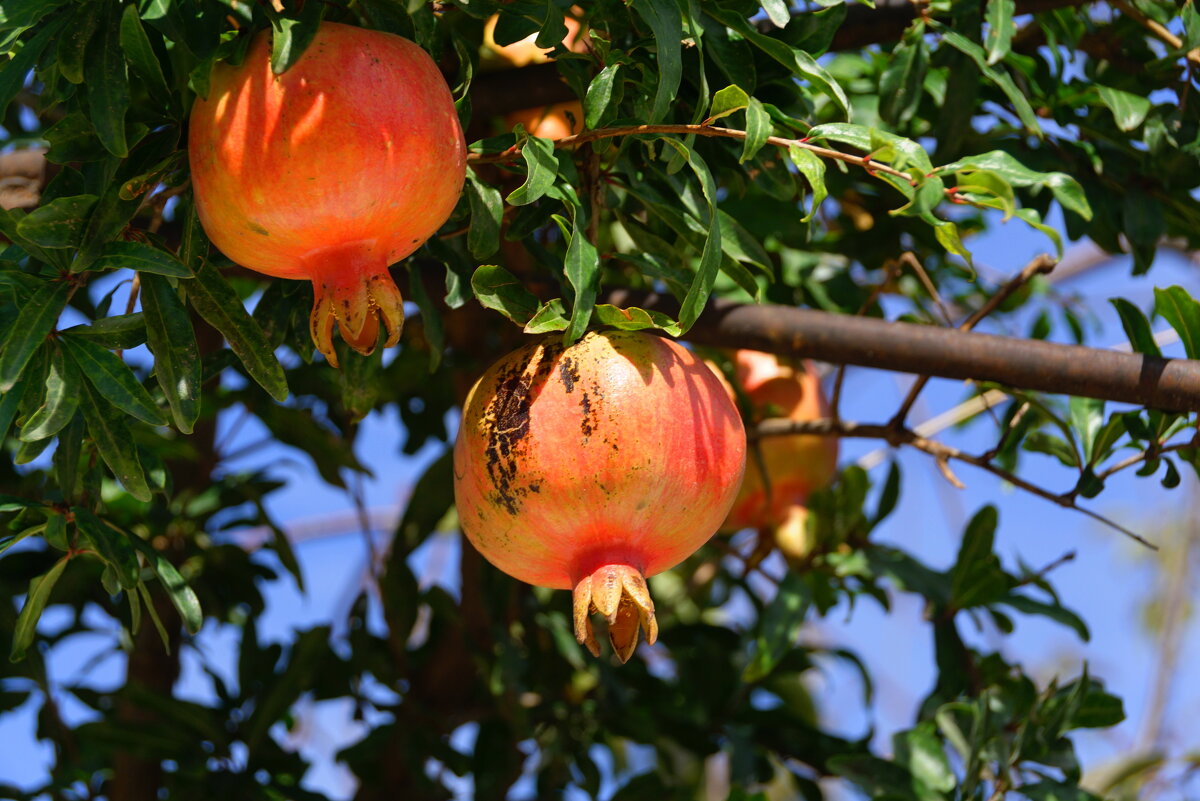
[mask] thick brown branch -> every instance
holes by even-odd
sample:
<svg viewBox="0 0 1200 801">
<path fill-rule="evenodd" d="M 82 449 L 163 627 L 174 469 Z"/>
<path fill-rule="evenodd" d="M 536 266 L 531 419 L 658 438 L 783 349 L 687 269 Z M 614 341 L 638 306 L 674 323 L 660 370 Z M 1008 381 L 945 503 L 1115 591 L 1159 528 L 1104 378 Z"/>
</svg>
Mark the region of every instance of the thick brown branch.
<svg viewBox="0 0 1200 801">
<path fill-rule="evenodd" d="M 685 338 L 697 343 L 717 347 L 743 348 L 815 358 L 837 364 L 849 364 L 945 378 L 986 381 L 1033 390 L 1096 398 L 1176 411 L 1200 411 L 1200 361 L 1172 359 L 918 325 L 766 304 L 754 305 L 714 300 Z M 679 308 L 673 298 L 627 290 L 614 290 L 601 301 L 621 306 L 636 306 L 672 313 Z"/>
<path fill-rule="evenodd" d="M 1015 276 L 963 322 L 957 328 L 961 331 L 970 331 L 1005 300 L 1037 275 L 1051 272 L 1057 262 L 1046 254 L 1040 254 L 1031 261 Z M 896 425 L 902 425 L 920 393 L 928 382 L 929 376 L 921 376 L 913 384 L 892 421 Z"/>
</svg>

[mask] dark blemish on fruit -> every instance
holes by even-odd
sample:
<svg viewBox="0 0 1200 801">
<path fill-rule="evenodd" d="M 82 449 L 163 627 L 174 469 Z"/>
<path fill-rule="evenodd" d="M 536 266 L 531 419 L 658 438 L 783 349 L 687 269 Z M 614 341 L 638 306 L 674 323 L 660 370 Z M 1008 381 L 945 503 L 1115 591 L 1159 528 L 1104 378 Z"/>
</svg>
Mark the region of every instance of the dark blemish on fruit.
<svg viewBox="0 0 1200 801">
<path fill-rule="evenodd" d="M 577 364 L 573 358 L 569 357 L 564 357 L 561 362 L 559 370 L 561 380 L 568 394 L 573 392 L 575 384 L 580 380 L 580 376 Z"/>
<path fill-rule="evenodd" d="M 270 236 L 270 232 L 265 228 L 259 224 L 249 219 L 246 224 L 251 231 L 262 236 Z"/>
<path fill-rule="evenodd" d="M 540 492 L 540 483 L 529 479 L 528 470 L 522 471 L 522 463 L 526 454 L 526 439 L 529 433 L 531 405 L 534 395 L 534 385 L 547 375 L 552 365 L 549 348 L 542 348 L 537 367 L 531 371 L 529 362 L 513 364 L 498 377 L 495 392 L 484 413 L 482 423 L 486 437 L 485 454 L 488 474 L 495 491 L 493 502 L 514 516 L 518 513 L 521 499 L 531 492 Z"/>
<path fill-rule="evenodd" d="M 592 416 L 591 401 L 588 393 L 584 390 L 581 400 L 580 405 L 582 413 L 581 424 L 581 432 L 584 437 L 590 437 L 594 429 Z"/>
</svg>

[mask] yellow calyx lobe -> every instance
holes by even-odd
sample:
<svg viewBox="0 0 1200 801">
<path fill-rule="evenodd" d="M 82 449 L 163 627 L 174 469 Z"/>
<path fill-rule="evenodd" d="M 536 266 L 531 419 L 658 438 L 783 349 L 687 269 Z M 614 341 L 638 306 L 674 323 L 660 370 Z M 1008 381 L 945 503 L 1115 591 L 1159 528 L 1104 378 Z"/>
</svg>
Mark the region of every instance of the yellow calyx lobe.
<svg viewBox="0 0 1200 801">
<path fill-rule="evenodd" d="M 578 583 L 574 590 L 574 630 L 577 641 L 586 646 L 595 657 L 600 655 L 590 615 L 597 612 L 607 620 L 610 641 L 621 663 L 627 662 L 636 648 L 641 630 L 645 630 L 647 643 L 652 645 L 656 641 L 658 629 L 653 605 L 646 582 L 640 571 L 627 565 L 610 564 L 601 567 Z"/>
<path fill-rule="evenodd" d="M 314 289 L 314 305 L 310 320 L 310 331 L 315 345 L 333 367 L 338 367 L 338 360 L 333 345 L 333 329 L 335 321 L 344 341 L 360 354 L 369 355 L 376 348 L 381 321 L 386 333 L 385 348 L 398 344 L 404 320 L 403 298 L 384 264 L 378 264 L 379 257 L 372 258 L 369 244 L 353 243 L 335 250 L 329 249 L 321 253 L 319 263 L 330 267 L 310 271 Z"/>
</svg>

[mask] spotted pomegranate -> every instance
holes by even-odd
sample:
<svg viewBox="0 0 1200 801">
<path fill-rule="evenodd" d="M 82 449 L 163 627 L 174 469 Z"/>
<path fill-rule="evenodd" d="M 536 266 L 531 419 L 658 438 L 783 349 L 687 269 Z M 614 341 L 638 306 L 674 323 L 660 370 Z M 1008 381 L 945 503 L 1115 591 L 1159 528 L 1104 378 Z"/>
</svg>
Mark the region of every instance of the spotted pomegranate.
<svg viewBox="0 0 1200 801">
<path fill-rule="evenodd" d="M 312 280 L 315 296 L 309 327 L 318 350 L 336 367 L 332 338 L 335 320 L 344 340 L 362 354 L 374 350 L 382 323 L 388 347 L 398 342 L 404 315 L 401 295 L 387 271 L 388 265 L 412 253 L 444 223 L 456 205 L 465 177 L 465 144 L 450 92 L 434 61 L 417 44 L 395 35 L 326 21 L 302 56 L 281 76 L 271 73 L 269 35 L 260 33 L 240 66 L 219 64 L 212 72 L 209 96 L 194 103 L 190 119 L 189 154 L 196 207 L 205 230 L 214 244 L 239 265 L 271 276 Z"/>
<path fill-rule="evenodd" d="M 607 620 L 609 639 L 622 662 L 632 655 L 642 629 L 653 644 L 658 628 L 645 579 L 678 564 L 706 542 L 725 518 L 742 478 L 746 446 L 741 418 L 720 381 L 689 351 L 672 341 L 640 332 L 593 332 L 566 349 L 558 337 L 537 340 L 507 355 L 487 370 L 467 397 L 454 453 L 455 493 L 460 524 L 468 539 L 495 567 L 529 584 L 574 591 L 574 624 L 577 640 L 599 655 L 590 615 L 597 612 Z"/>
<path fill-rule="evenodd" d="M 765 438 L 760 441 L 761 465 L 752 451 L 748 457 L 745 478 L 732 508 L 722 528 L 730 531 L 749 528 L 774 531 L 777 543 L 785 553 L 798 556 L 803 549 L 807 514 L 806 503 L 810 493 L 829 484 L 836 472 L 838 445 L 836 438 L 814 435 L 793 435 Z M 829 407 L 813 364 L 806 362 L 798 368 L 781 361 L 775 355 L 742 349 L 735 354 L 736 379 L 752 404 L 755 421 L 771 417 L 781 417 L 799 421 L 828 417 Z M 769 481 L 764 481 L 764 468 Z"/>
</svg>

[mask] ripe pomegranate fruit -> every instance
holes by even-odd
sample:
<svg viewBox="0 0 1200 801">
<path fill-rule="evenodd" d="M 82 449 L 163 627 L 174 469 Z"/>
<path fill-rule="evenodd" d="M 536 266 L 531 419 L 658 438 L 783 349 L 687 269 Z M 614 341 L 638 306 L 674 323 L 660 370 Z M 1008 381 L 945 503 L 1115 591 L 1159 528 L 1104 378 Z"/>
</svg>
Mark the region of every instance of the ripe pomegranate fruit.
<svg viewBox="0 0 1200 801">
<path fill-rule="evenodd" d="M 313 280 L 315 299 L 309 327 L 318 350 L 336 367 L 332 336 L 335 319 L 344 340 L 364 355 L 375 349 L 381 319 L 388 347 L 397 344 L 404 316 L 401 296 L 388 272 L 388 265 L 412 253 L 444 223 L 456 205 L 465 177 L 465 143 L 449 89 L 432 59 L 417 44 L 395 35 L 325 21 L 305 53 L 282 76 L 271 73 L 269 35 L 260 33 L 240 66 L 218 64 L 213 71 L 208 99 L 197 99 L 190 116 L 189 155 L 196 206 L 205 231 L 216 246 L 240 265 L 272 276 Z"/>
<path fill-rule="evenodd" d="M 531 135 L 551 139 L 561 139 L 579 132 L 583 127 L 583 109 L 580 101 L 567 101 L 546 106 L 530 108 L 511 113 L 504 117 L 505 129 L 510 131 L 521 123 Z"/>
<path fill-rule="evenodd" d="M 764 438 L 759 443 L 762 464 L 752 452 L 748 457 L 745 478 L 722 529 L 732 531 L 748 527 L 775 532 L 776 542 L 786 554 L 798 556 L 805 550 L 806 504 L 809 493 L 829 485 L 836 471 L 838 443 L 835 438 L 816 435 L 795 435 Z M 750 400 L 754 420 L 779 416 L 798 421 L 827 417 L 830 410 L 813 364 L 806 362 L 799 369 L 779 360 L 774 354 L 739 349 L 734 356 L 736 379 Z M 770 481 L 764 481 L 763 467 Z"/>
<path fill-rule="evenodd" d="M 642 628 L 651 644 L 658 636 L 654 608 L 644 580 L 681 562 L 709 539 L 726 515 L 743 475 L 746 445 L 741 418 L 723 386 L 702 361 L 674 341 L 636 332 L 592 332 L 566 349 L 557 337 L 541 339 L 510 353 L 488 369 L 468 395 L 454 452 L 455 494 L 460 523 L 468 539 L 498 569 L 529 584 L 574 591 L 574 634 L 594 655 L 600 654 L 589 616 L 596 611 L 607 619 L 609 638 L 622 663 L 633 654 Z"/>
</svg>

